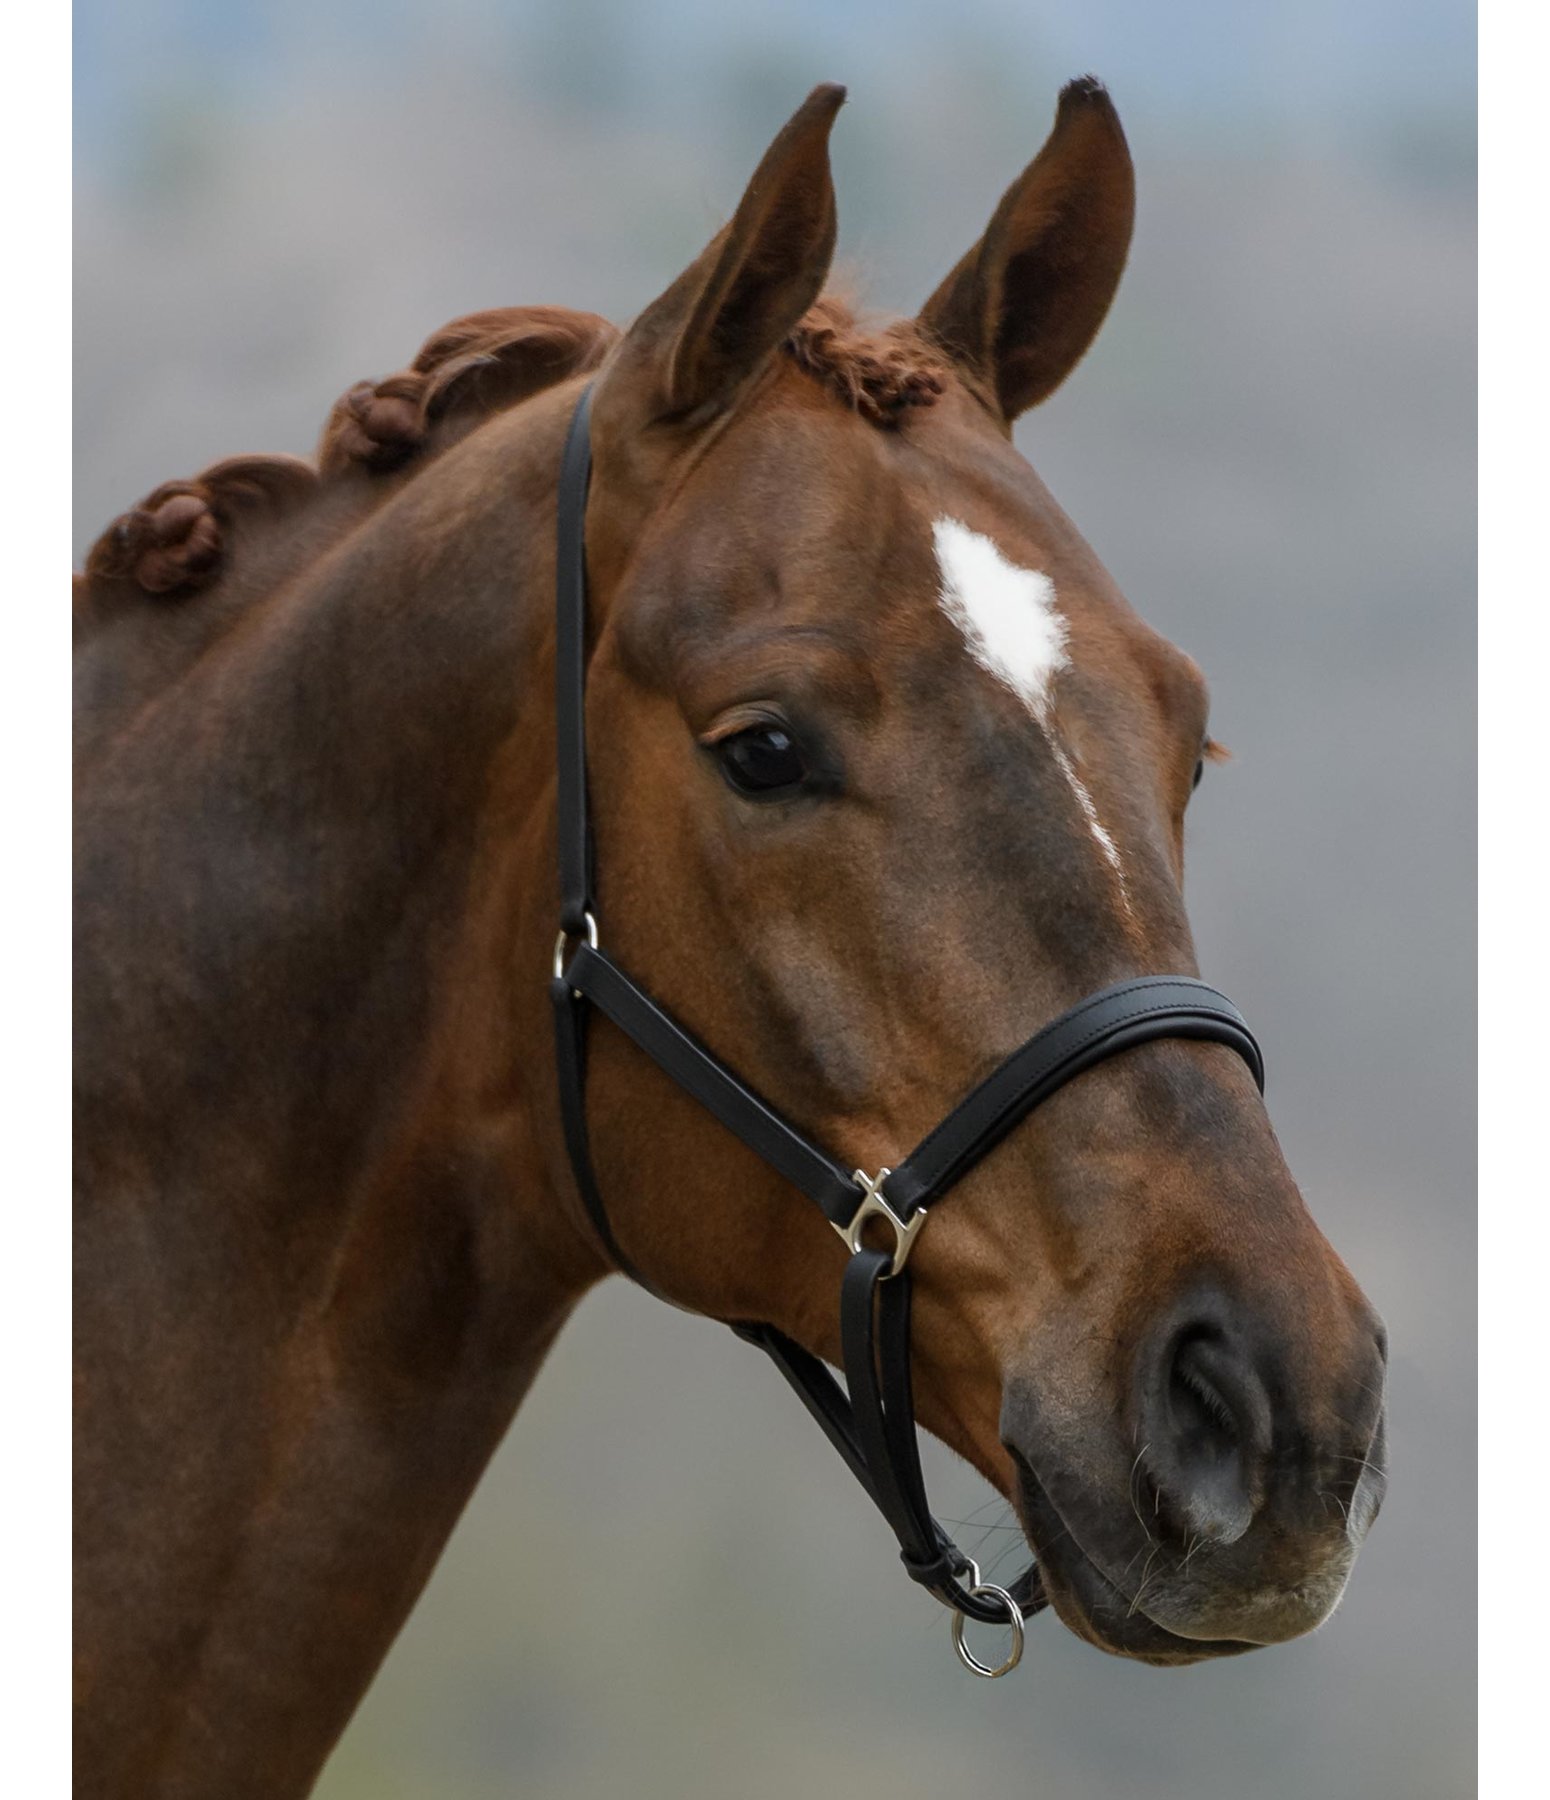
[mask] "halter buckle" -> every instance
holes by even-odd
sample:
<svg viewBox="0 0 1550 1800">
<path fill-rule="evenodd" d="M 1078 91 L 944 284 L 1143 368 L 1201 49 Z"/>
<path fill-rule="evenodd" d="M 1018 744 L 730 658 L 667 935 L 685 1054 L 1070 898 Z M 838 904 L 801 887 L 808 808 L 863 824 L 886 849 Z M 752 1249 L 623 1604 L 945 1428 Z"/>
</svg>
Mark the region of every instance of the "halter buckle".
<svg viewBox="0 0 1550 1800">
<path fill-rule="evenodd" d="M 568 948 L 573 938 L 579 937 L 582 933 L 573 933 L 562 928 L 557 937 L 553 957 L 553 976 L 558 982 L 564 975 Z M 590 948 L 597 950 L 599 943 L 597 921 L 589 909 L 584 915 L 584 933 Z"/>
<path fill-rule="evenodd" d="M 901 1272 L 907 1261 L 915 1239 L 926 1219 L 926 1208 L 919 1208 L 906 1219 L 899 1216 L 882 1195 L 881 1187 L 892 1171 L 885 1167 L 872 1176 L 857 1168 L 852 1175 L 864 1195 L 849 1222 L 843 1225 L 832 1221 L 833 1227 L 854 1254 L 864 1248 L 864 1232 L 868 1221 L 874 1217 L 885 1220 L 893 1232 L 894 1240 L 890 1268 L 883 1279 L 889 1279 Z"/>
</svg>

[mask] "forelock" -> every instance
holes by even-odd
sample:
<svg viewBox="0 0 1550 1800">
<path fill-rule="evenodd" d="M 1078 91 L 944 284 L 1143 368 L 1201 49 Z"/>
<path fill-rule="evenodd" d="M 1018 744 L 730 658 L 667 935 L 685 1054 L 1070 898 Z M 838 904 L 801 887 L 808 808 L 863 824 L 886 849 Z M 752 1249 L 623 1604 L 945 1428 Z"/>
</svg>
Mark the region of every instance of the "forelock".
<svg viewBox="0 0 1550 1800">
<path fill-rule="evenodd" d="M 782 346 L 794 364 L 870 423 L 884 429 L 895 428 L 911 409 L 933 404 L 948 384 L 947 365 L 912 320 L 897 320 L 870 330 L 859 322 L 852 307 L 838 296 L 824 296 L 811 308 Z"/>
</svg>

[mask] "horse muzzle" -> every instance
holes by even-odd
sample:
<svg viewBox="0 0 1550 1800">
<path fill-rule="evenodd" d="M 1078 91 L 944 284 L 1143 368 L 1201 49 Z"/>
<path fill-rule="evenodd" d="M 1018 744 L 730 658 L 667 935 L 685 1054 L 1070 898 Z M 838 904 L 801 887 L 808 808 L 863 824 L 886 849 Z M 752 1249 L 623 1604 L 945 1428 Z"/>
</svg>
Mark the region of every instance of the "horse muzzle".
<svg viewBox="0 0 1550 1800">
<path fill-rule="evenodd" d="M 1001 1434 L 1017 1470 L 1016 1504 L 1053 1608 L 1078 1635 L 1112 1653 L 1163 1663 L 1192 1662 L 1289 1640 L 1317 1628 L 1334 1611 L 1383 1495 L 1386 1455 L 1383 1401 L 1384 1343 L 1381 1327 L 1364 1303 L 1347 1354 L 1326 1361 L 1317 1384 L 1298 1383 L 1282 1358 L 1219 1298 L 1198 1298 L 1164 1318 L 1137 1351 L 1125 1405 L 1074 1408 L 1069 1393 L 1048 1400 L 1034 1378 L 1008 1382 Z"/>
</svg>

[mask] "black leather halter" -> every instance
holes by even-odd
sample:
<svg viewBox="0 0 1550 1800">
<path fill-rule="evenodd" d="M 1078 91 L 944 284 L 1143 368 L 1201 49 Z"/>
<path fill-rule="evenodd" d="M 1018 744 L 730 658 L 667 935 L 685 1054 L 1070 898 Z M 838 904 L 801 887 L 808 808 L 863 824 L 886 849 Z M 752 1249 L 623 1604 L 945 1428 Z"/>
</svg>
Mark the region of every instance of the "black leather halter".
<svg viewBox="0 0 1550 1800">
<path fill-rule="evenodd" d="M 966 1663 L 981 1674 L 1003 1673 L 1021 1652 L 1022 1620 L 1047 1604 L 1032 1566 L 1008 1589 L 990 1586 L 934 1519 L 927 1504 L 916 1438 L 909 1363 L 910 1281 L 907 1262 L 928 1212 L 1033 1109 L 1082 1071 L 1134 1045 L 1165 1037 L 1220 1042 L 1240 1054 L 1263 1089 L 1262 1056 L 1245 1020 L 1226 997 L 1197 979 L 1153 975 L 1120 982 L 1082 1000 L 1032 1036 L 961 1100 L 902 1162 L 873 1176 L 850 1171 L 778 1114 L 627 975 L 599 946 L 586 782 L 585 705 L 587 577 L 584 528 L 590 468 L 590 385 L 576 404 L 563 456 L 558 495 L 557 602 L 558 841 L 561 909 L 552 983 L 563 1129 L 578 1188 L 597 1233 L 621 1270 L 652 1288 L 617 1245 L 591 1164 L 585 1109 L 585 1044 L 589 1012 L 595 1006 L 743 1142 L 817 1205 L 851 1249 L 839 1296 L 847 1396 L 824 1363 L 768 1324 L 736 1322 L 732 1329 L 770 1354 L 898 1536 L 907 1573 L 955 1612 L 955 1640 Z M 999 1670 L 977 1663 L 962 1645 L 963 1618 L 1014 1626 L 1014 1653 Z"/>
</svg>

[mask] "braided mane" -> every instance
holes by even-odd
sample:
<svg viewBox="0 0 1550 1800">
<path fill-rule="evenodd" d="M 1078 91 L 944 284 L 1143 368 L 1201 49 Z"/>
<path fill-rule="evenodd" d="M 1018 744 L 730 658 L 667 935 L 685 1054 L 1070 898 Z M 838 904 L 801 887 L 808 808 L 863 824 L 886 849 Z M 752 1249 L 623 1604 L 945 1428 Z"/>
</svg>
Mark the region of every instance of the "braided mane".
<svg viewBox="0 0 1550 1800">
<path fill-rule="evenodd" d="M 597 367 L 620 333 L 598 314 L 538 306 L 486 310 L 454 320 L 428 338 L 408 367 L 381 380 L 357 382 L 332 406 L 313 462 L 290 456 L 243 456 L 222 460 L 194 477 L 165 482 L 111 524 L 92 546 L 74 589 L 78 631 L 88 632 L 146 595 L 173 603 L 234 578 L 240 526 L 242 556 L 280 574 L 292 558 L 263 556 L 264 539 L 330 494 L 347 489 L 352 500 L 329 509 L 336 526 L 351 526 L 483 421 L 561 380 Z M 810 310 L 782 346 L 793 365 L 879 429 L 895 427 L 909 410 L 934 403 L 948 378 L 943 360 L 911 320 L 865 329 L 847 300 L 825 295 Z"/>
<path fill-rule="evenodd" d="M 314 463 L 291 456 L 246 456 L 222 460 L 193 478 L 165 482 L 108 527 L 92 546 L 74 590 L 78 630 L 88 631 L 148 595 L 173 603 L 232 579 L 240 535 L 242 559 L 268 562 L 274 533 L 333 496 L 329 514 L 335 531 L 353 526 L 448 448 L 488 419 L 558 381 L 596 366 L 618 335 L 616 328 L 595 314 L 548 307 L 492 309 L 453 321 L 428 339 L 407 369 L 379 381 L 357 383 L 331 408 Z"/>
<path fill-rule="evenodd" d="M 551 307 L 491 309 L 454 320 L 427 339 L 408 369 L 375 383 L 358 382 L 336 403 L 325 426 L 317 457 L 324 477 L 358 466 L 379 472 L 396 469 L 415 459 L 422 467 L 425 451 L 438 452 L 487 418 L 568 377 L 595 368 L 619 335 L 617 329 L 598 315 Z"/>
</svg>

